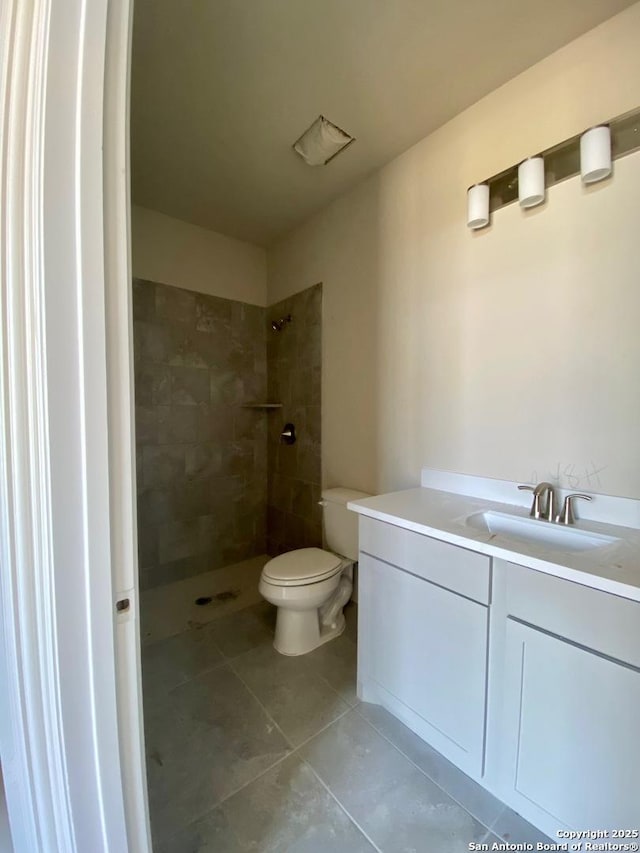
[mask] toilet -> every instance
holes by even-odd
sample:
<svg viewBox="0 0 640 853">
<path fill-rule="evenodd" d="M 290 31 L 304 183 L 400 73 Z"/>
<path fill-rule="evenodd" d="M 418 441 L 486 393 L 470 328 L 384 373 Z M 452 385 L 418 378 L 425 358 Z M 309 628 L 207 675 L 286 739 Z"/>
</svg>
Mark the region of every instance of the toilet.
<svg viewBox="0 0 640 853">
<path fill-rule="evenodd" d="M 366 493 L 341 487 L 324 490 L 322 495 L 324 539 L 329 550 L 318 548 L 304 548 L 284 553 L 268 561 L 263 569 L 259 584 L 259 591 L 264 598 L 278 608 L 274 642 L 274 648 L 282 654 L 293 656 L 305 654 L 343 633 L 345 625 L 343 607 L 350 600 L 353 588 L 353 566 L 358 557 L 358 516 L 346 508 L 349 501 L 371 497 Z"/>
</svg>

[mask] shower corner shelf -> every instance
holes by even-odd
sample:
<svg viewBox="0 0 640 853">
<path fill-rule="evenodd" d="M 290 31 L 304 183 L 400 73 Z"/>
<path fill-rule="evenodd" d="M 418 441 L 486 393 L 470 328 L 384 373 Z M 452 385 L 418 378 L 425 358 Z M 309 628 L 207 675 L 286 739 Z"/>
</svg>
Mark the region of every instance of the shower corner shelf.
<svg viewBox="0 0 640 853">
<path fill-rule="evenodd" d="M 269 410 L 282 408 L 284 404 L 277 402 L 250 402 L 242 404 L 242 408 L 262 409 Z"/>
</svg>

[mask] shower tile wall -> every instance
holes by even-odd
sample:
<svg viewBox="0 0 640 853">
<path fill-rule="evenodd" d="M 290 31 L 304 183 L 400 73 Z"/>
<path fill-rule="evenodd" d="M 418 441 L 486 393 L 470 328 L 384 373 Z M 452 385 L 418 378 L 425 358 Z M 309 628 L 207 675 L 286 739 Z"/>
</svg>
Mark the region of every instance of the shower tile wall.
<svg viewBox="0 0 640 853">
<path fill-rule="evenodd" d="M 270 555 L 301 547 L 322 546 L 321 510 L 318 504 L 321 494 L 321 355 L 322 285 L 318 284 L 267 308 L 267 364 L 269 400 L 283 402 L 283 409 L 270 412 L 268 416 L 268 469 L 267 548 Z M 297 442 L 291 446 L 280 443 L 280 432 L 285 422 L 294 422 L 297 434 Z M 281 331 L 271 330 L 271 322 L 289 314 L 293 321 L 284 325 Z"/>
<path fill-rule="evenodd" d="M 213 297 L 153 282 L 134 280 L 133 289 L 140 580 L 142 589 L 161 585 L 266 553 L 267 425 L 265 412 L 241 407 L 243 402 L 264 399 L 267 390 L 265 324 L 265 308 Z"/>
</svg>

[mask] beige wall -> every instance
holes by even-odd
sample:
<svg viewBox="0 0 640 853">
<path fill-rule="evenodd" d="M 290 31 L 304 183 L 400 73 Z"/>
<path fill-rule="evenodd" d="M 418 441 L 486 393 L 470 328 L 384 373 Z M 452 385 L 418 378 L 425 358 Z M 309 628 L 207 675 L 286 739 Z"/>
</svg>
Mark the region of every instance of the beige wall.
<svg viewBox="0 0 640 853">
<path fill-rule="evenodd" d="M 263 248 L 187 223 L 139 206 L 132 208 L 132 254 L 133 276 L 140 278 L 181 287 L 203 293 L 264 306 L 266 302 L 266 254 Z"/>
<path fill-rule="evenodd" d="M 590 126 L 640 106 L 640 4 L 635 5 L 501 87 L 400 157 L 276 245 L 269 253 L 268 302 L 273 302 L 320 280 L 324 286 L 323 353 L 323 484 L 342 484 L 376 492 L 417 484 L 421 465 L 521 481 L 559 476 L 561 483 L 640 499 L 640 152 L 616 162 L 613 179 L 586 191 L 577 177 L 550 189 L 547 205 L 525 213 L 514 204 L 496 213 L 492 227 L 474 235 L 465 226 L 465 188 Z"/>
</svg>

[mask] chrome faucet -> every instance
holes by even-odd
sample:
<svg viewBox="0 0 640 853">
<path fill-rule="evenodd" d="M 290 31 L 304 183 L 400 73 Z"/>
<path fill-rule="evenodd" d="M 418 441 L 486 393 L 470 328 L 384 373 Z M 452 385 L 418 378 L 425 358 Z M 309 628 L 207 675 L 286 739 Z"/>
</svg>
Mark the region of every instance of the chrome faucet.
<svg viewBox="0 0 640 853">
<path fill-rule="evenodd" d="M 547 482 L 538 483 L 535 487 L 528 485 L 519 485 L 517 489 L 531 491 L 533 494 L 533 502 L 530 512 L 530 516 L 536 519 L 542 519 L 551 521 L 555 520 L 554 509 L 555 511 L 555 498 L 553 485 Z M 546 501 L 543 506 L 543 501 L 546 496 Z"/>
</svg>

